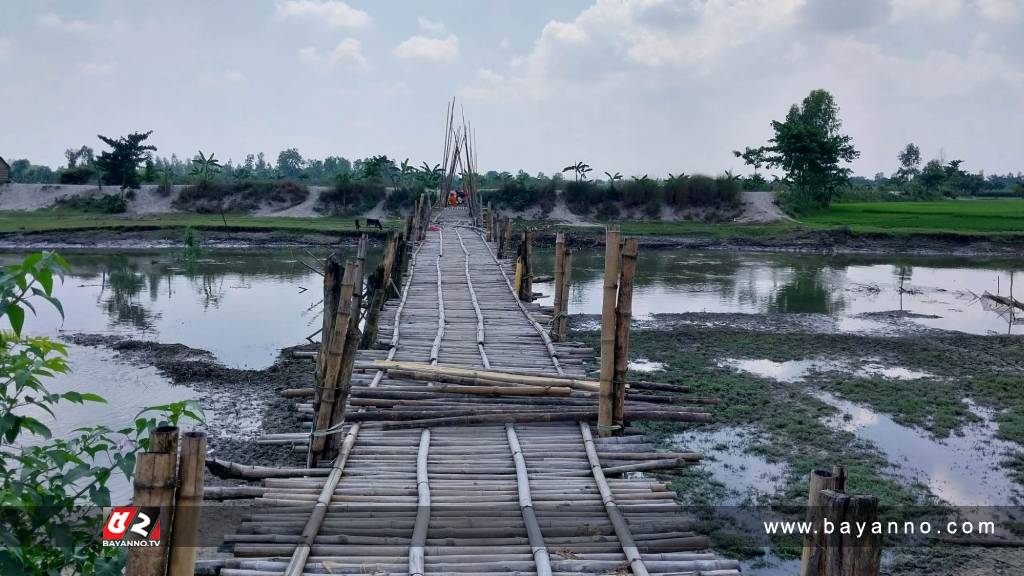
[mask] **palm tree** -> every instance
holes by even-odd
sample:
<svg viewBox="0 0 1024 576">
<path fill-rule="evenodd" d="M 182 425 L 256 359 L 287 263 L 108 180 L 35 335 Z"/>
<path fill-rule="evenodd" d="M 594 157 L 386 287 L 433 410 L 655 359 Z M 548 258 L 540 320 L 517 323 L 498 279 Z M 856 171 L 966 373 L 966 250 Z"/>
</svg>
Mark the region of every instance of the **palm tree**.
<svg viewBox="0 0 1024 576">
<path fill-rule="evenodd" d="M 609 183 L 610 187 L 614 188 L 614 183 L 622 179 L 623 177 L 621 173 L 617 172 L 613 174 L 606 171 L 603 173 L 607 176 Z"/>
<path fill-rule="evenodd" d="M 575 181 L 586 180 L 586 174 L 592 171 L 591 167 L 583 162 L 577 162 L 576 164 L 568 166 L 562 169 L 563 174 L 565 172 L 574 171 Z"/>
<path fill-rule="evenodd" d="M 416 172 L 416 168 L 409 163 L 409 159 L 407 157 L 401 164 L 399 168 L 400 180 L 400 185 L 404 186 L 406 182 L 408 176 Z"/>
<path fill-rule="evenodd" d="M 432 168 L 427 162 L 423 162 L 417 172 L 421 182 L 425 187 L 432 188 L 437 188 L 440 183 L 442 176 L 442 170 L 440 164 L 435 164 Z"/>
<path fill-rule="evenodd" d="M 191 176 L 197 176 L 200 184 L 204 186 L 208 185 L 214 174 L 221 169 L 221 164 L 215 158 L 215 156 L 212 152 L 208 157 L 200 150 L 196 156 L 191 160 L 192 166 Z"/>
</svg>

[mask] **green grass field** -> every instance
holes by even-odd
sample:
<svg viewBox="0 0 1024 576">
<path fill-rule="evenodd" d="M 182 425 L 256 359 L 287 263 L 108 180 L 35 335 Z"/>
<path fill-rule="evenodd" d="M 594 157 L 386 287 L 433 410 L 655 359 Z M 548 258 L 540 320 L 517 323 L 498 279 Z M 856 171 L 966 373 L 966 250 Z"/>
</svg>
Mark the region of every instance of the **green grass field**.
<svg viewBox="0 0 1024 576">
<path fill-rule="evenodd" d="M 857 232 L 910 233 L 924 233 L 982 235 L 1024 234 L 1024 201 L 1013 199 L 993 199 L 989 200 L 958 200 L 927 202 L 891 202 L 834 204 L 829 211 L 801 218 L 801 222 L 814 227 L 829 227 L 846 226 Z"/>
<path fill-rule="evenodd" d="M 640 221 L 620 222 L 623 234 L 642 236 L 689 236 L 725 239 L 734 238 L 783 238 L 802 231 L 845 228 L 855 233 L 898 235 L 950 235 L 1000 238 L 1024 237 L 1024 200 L 1000 199 L 924 202 L 891 202 L 834 204 L 829 211 L 804 217 L 800 221 L 764 224 Z M 171 229 L 190 227 L 201 229 L 234 231 L 255 230 L 278 230 L 294 232 L 320 232 L 351 235 L 356 231 L 353 218 L 304 217 L 300 218 L 226 215 L 226 223 L 218 214 L 171 214 L 129 217 L 122 215 L 90 214 L 66 210 L 42 210 L 34 212 L 0 212 L 0 233 L 33 232 L 72 230 Z M 527 220 L 521 224 L 549 230 L 556 229 L 587 235 L 603 235 L 603 226 L 567 226 L 544 220 Z M 402 225 L 399 220 L 384 221 L 385 227 L 394 229 Z"/>
</svg>

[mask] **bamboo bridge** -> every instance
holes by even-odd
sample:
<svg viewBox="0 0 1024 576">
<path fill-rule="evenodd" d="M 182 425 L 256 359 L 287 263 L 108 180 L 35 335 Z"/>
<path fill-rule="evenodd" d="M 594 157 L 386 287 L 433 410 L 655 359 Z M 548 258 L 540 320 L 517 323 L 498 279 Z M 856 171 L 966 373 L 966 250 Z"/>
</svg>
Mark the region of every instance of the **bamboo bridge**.
<svg viewBox="0 0 1024 576">
<path fill-rule="evenodd" d="M 307 468 L 279 469 L 208 460 L 211 471 L 260 481 L 258 485 L 206 488 L 206 498 L 253 498 L 252 512 L 226 540 L 233 558 L 197 564 L 197 569 L 229 576 L 324 574 L 492 575 L 677 574 L 719 576 L 738 574 L 738 562 L 718 558 L 664 483 L 641 472 L 694 464 L 700 454 L 660 451 L 628 424 L 613 435 L 598 427 L 600 386 L 586 377 L 584 365 L 595 355 L 586 345 L 553 339 L 548 329 L 560 315 L 517 296 L 515 261 L 509 260 L 508 233 L 497 232 L 493 215 L 482 226 L 465 207 L 428 208 L 423 200 L 419 225 L 407 224 L 407 239 L 391 237 L 381 269 L 366 284 L 383 282 L 384 301 L 359 302 L 362 262 L 350 262 L 325 276 L 344 276 L 336 293 L 326 288 L 325 309 L 325 343 L 317 357 L 317 388 L 286 390 L 310 428 L 265 436 L 262 442 L 289 445 L 308 456 Z M 632 383 L 617 412 L 625 418 L 708 421 L 707 400 L 663 392 L 686 390 L 652 383 Z M 361 306 L 379 312 L 374 328 L 356 321 Z M 390 271 L 405 278 L 396 286 Z"/>
</svg>

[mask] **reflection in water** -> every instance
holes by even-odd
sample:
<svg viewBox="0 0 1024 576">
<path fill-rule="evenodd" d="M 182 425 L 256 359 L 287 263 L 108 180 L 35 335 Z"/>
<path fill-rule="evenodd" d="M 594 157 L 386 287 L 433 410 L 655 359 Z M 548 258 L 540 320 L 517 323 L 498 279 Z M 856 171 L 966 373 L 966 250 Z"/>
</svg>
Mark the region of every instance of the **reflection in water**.
<svg viewBox="0 0 1024 576">
<path fill-rule="evenodd" d="M 72 265 L 72 274 L 54 290 L 67 312 L 63 323 L 55 311 L 40 309 L 40 317 L 28 319 L 32 333 L 53 335 L 56 328 L 66 332 L 111 333 L 210 350 L 225 365 L 258 369 L 271 365 L 280 348 L 300 343 L 315 330 L 318 321 L 321 278 L 302 265 L 298 259 L 306 254 L 292 250 L 232 250 L 213 250 L 202 259 L 183 261 L 179 250 L 150 250 L 126 253 L 102 251 L 62 251 Z M 0 254 L 0 263 L 14 262 L 18 254 Z M 375 265 L 380 251 L 370 250 L 369 265 Z M 344 249 L 339 256 L 350 255 Z"/>
<path fill-rule="evenodd" d="M 1006 319 L 984 309 L 976 296 L 1001 289 L 1004 296 L 1008 291 L 1010 272 L 1024 268 L 1023 260 L 952 257 L 925 257 L 846 255 L 830 256 L 808 254 L 673 250 L 645 250 L 641 247 L 633 300 L 633 317 L 642 318 L 659 313 L 707 312 L 756 314 L 773 313 L 816 313 L 833 319 L 840 330 L 883 330 L 894 322 L 975 333 L 1024 334 L 1024 324 L 1009 325 Z M 570 314 L 600 314 L 604 249 L 584 248 L 574 251 Z M 553 273 L 550 249 L 537 249 L 537 275 Z M 540 302 L 551 304 L 552 283 L 537 283 L 538 289 L 548 295 Z"/>
</svg>

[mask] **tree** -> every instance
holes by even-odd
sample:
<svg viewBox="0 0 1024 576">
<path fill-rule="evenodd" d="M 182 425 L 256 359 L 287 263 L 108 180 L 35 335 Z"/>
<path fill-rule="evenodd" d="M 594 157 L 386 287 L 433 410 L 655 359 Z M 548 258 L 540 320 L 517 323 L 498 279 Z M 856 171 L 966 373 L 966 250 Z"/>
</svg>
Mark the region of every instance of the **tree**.
<svg viewBox="0 0 1024 576">
<path fill-rule="evenodd" d="M 576 164 L 568 166 L 562 169 L 562 173 L 571 171 L 574 172 L 575 181 L 586 181 L 587 179 L 586 173 L 593 171 L 591 167 L 583 162 L 577 162 Z"/>
<path fill-rule="evenodd" d="M 898 153 L 898 159 L 900 166 L 896 173 L 896 179 L 906 182 L 911 180 L 920 173 L 919 167 L 921 160 L 921 155 L 920 150 L 914 143 L 908 143 L 904 149 Z"/>
<path fill-rule="evenodd" d="M 773 121 L 772 125 L 775 135 L 769 141 L 769 145 L 756 148 L 747 147 L 743 152 L 734 151 L 735 155 L 756 169 L 779 167 L 786 173 L 786 182 L 798 196 L 801 204 L 805 204 L 809 207 L 827 207 L 835 191 L 848 183 L 851 170 L 841 164 L 858 158 L 860 154 L 853 146 L 851 137 L 840 132 L 839 108 L 831 94 L 827 90 L 812 90 L 799 105 L 792 105 L 784 121 Z"/>
<path fill-rule="evenodd" d="M 281 175 L 286 178 L 295 179 L 300 177 L 305 161 L 299 152 L 296 148 L 289 148 L 279 153 L 277 161 L 277 169 Z"/>
<path fill-rule="evenodd" d="M 192 166 L 191 175 L 198 177 L 200 185 L 208 185 L 214 174 L 221 169 L 221 164 L 215 158 L 215 156 L 212 152 L 208 157 L 200 150 L 196 156 L 191 160 Z"/>
<path fill-rule="evenodd" d="M 101 140 L 109 146 L 112 150 L 103 152 L 96 158 L 95 163 L 100 170 L 106 183 L 119 185 L 122 191 L 129 189 L 138 189 L 140 185 L 137 169 L 140 163 L 150 158 L 150 152 L 158 150 L 155 146 L 144 144 L 146 140 L 153 132 L 149 131 L 144 133 L 134 133 L 116 139 L 98 135 Z"/>
</svg>

